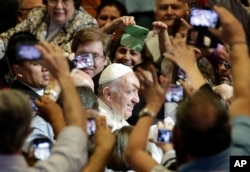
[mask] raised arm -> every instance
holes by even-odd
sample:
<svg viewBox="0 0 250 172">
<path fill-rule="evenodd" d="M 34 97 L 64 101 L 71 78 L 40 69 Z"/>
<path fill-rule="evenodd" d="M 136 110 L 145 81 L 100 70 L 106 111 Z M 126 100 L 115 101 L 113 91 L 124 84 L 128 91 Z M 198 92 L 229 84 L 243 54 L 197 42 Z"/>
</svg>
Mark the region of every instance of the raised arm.
<svg viewBox="0 0 250 172">
<path fill-rule="evenodd" d="M 157 34 L 158 34 L 159 42 L 160 52 L 163 53 L 171 50 L 172 48 L 172 47 L 166 24 L 160 21 L 156 21 L 152 23 L 153 27 L 153 36 Z"/>
<path fill-rule="evenodd" d="M 41 171 L 54 171 L 67 172 L 65 171 L 79 172 L 87 161 L 87 149 L 86 114 L 82 107 L 82 103 L 71 78 L 68 64 L 62 49 L 56 45 L 45 42 L 42 42 L 35 46 L 41 51 L 43 58 L 40 63 L 49 70 L 52 76 L 57 79 L 62 91 L 61 93 L 62 95 L 63 112 L 67 126 L 60 132 L 57 138 L 56 143 L 52 148 L 51 152 L 51 156 L 45 161 L 40 161 L 33 166 Z"/>
<path fill-rule="evenodd" d="M 229 111 L 231 117 L 241 114 L 245 114 L 250 116 L 250 79 L 249 75 L 250 71 L 250 65 L 248 48 L 248 44 L 246 40 L 246 36 L 242 25 L 229 11 L 222 7 L 215 6 L 214 8 L 218 13 L 220 18 L 221 26 L 221 30 L 211 30 L 215 35 L 221 39 L 224 43 L 228 45 L 229 49 L 229 54 L 231 59 L 232 65 L 232 72 L 234 92 L 234 97 L 232 101 L 232 105 L 230 106 Z"/>
<path fill-rule="evenodd" d="M 83 110 L 79 95 L 78 94 L 71 78 L 68 64 L 65 57 L 62 49 L 56 45 L 47 43 L 46 42 L 42 42 L 36 47 L 42 52 L 43 56 L 43 59 L 42 64 L 48 69 L 55 79 L 57 79 L 59 84 L 61 88 L 61 92 L 63 100 L 62 102 L 63 106 L 63 110 L 65 118 L 65 122 L 69 125 L 80 127 L 87 133 L 86 130 L 86 118 L 83 118 L 85 111 Z"/>
<path fill-rule="evenodd" d="M 204 78 L 199 70 L 197 66 L 196 61 L 194 50 L 195 49 L 191 46 L 187 45 L 181 34 L 177 34 L 175 38 L 172 38 L 172 50 L 166 53 L 164 53 L 165 58 L 168 58 L 174 61 L 179 67 L 185 71 L 192 86 L 195 90 L 198 90 L 201 86 L 205 84 L 206 82 Z"/>
<path fill-rule="evenodd" d="M 143 89 L 141 90 L 145 97 L 146 103 L 147 101 L 146 107 L 142 110 L 140 114 L 141 116 L 137 122 L 131 134 L 126 151 L 125 156 L 126 154 L 126 160 L 135 171 L 147 172 L 150 171 L 158 164 L 150 155 L 145 152 L 146 145 L 148 140 L 149 129 L 153 122 L 165 99 L 165 95 L 168 87 L 169 81 L 164 82 L 161 87 L 158 81 L 157 76 L 155 69 L 151 66 L 151 70 L 153 77 L 153 82 L 150 82 L 148 77 L 141 68 L 137 69 L 136 73 L 139 79 Z"/>
<path fill-rule="evenodd" d="M 96 123 L 97 129 L 95 135 L 95 147 L 94 151 L 90 157 L 89 161 L 88 162 L 84 167 L 82 171 L 83 172 L 100 172 L 105 171 L 105 168 L 111 154 L 113 147 L 115 143 L 115 136 L 107 126 L 106 123 L 106 118 L 102 116 L 97 116 L 96 119 Z"/>
</svg>

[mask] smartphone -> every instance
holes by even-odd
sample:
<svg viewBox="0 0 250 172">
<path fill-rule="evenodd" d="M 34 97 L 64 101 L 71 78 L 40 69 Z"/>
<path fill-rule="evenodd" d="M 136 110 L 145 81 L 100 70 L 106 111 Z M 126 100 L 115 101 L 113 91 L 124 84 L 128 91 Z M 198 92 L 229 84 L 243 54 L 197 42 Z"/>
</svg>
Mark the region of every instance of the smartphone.
<svg viewBox="0 0 250 172">
<path fill-rule="evenodd" d="M 166 97 L 166 102 L 176 102 L 176 103 L 182 100 L 184 96 L 184 94 L 183 89 L 181 85 L 173 84 L 172 83 L 169 87 L 165 97 Z"/>
<path fill-rule="evenodd" d="M 81 69 L 89 67 L 94 66 L 94 58 L 92 53 L 84 53 L 86 54 L 77 55 L 72 59 L 74 60 L 72 60 L 74 64 L 77 69 Z"/>
<path fill-rule="evenodd" d="M 192 8 L 190 11 L 190 19 L 189 21 L 190 25 L 194 27 L 195 28 L 215 28 L 219 26 L 219 17 L 216 11 L 212 10 L 213 9 L 201 8 Z"/>
<path fill-rule="evenodd" d="M 190 17 L 189 22 L 191 26 L 192 24 L 192 29 L 189 30 L 187 36 L 187 44 L 193 45 L 200 48 L 216 48 L 221 41 L 209 32 L 208 28 L 215 28 L 219 27 L 219 19 L 218 15 L 214 10 L 206 8 L 192 8 L 190 11 Z"/>
<path fill-rule="evenodd" d="M 178 81 L 180 79 L 184 81 L 187 81 L 188 79 L 188 77 L 184 70 L 179 67 L 178 65 L 174 64 L 172 75 L 172 84 L 176 84 Z"/>
<path fill-rule="evenodd" d="M 33 111 L 37 112 L 39 110 L 37 106 L 35 104 L 33 99 L 30 99 L 29 101 L 31 106 L 33 110 Z"/>
<path fill-rule="evenodd" d="M 87 118 L 87 131 L 89 136 L 93 136 L 95 134 L 96 128 L 96 123 L 95 118 Z"/>
<path fill-rule="evenodd" d="M 157 143 L 158 142 L 170 143 L 172 138 L 172 130 L 162 129 L 158 129 Z"/>
<path fill-rule="evenodd" d="M 35 158 L 40 160 L 44 160 L 48 159 L 51 153 L 52 142 L 51 144 L 50 140 L 46 139 L 37 139 L 33 141 L 34 155 Z"/>
<path fill-rule="evenodd" d="M 91 117 L 88 117 L 87 120 L 87 133 L 89 137 L 88 138 L 88 143 L 87 141 L 88 147 L 88 151 L 90 155 L 94 150 L 95 146 L 95 139 L 94 135 L 95 137 L 96 127 L 96 122 L 95 118 Z"/>
<path fill-rule="evenodd" d="M 141 39 L 145 39 L 147 37 L 149 30 L 148 28 L 147 30 L 147 28 L 136 25 L 128 25 L 124 30 L 125 33 L 129 34 L 134 37 Z"/>
<path fill-rule="evenodd" d="M 40 50 L 39 50 L 34 46 L 36 45 L 22 45 L 18 46 L 18 49 L 16 57 L 17 57 L 17 60 L 38 60 L 42 58 L 42 54 L 41 54 Z"/>
</svg>

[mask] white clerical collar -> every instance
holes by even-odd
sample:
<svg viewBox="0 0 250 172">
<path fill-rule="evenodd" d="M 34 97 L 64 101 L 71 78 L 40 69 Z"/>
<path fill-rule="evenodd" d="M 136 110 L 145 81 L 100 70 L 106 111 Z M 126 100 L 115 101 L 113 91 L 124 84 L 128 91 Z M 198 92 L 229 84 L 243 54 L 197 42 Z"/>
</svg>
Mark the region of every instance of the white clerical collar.
<svg viewBox="0 0 250 172">
<path fill-rule="evenodd" d="M 111 116 L 112 114 L 112 118 L 116 121 L 123 122 L 125 119 L 122 117 L 110 107 L 104 102 L 99 98 L 98 99 L 99 107 L 101 107 L 103 111 L 103 107 L 105 109 L 106 113 L 110 114 Z"/>
</svg>

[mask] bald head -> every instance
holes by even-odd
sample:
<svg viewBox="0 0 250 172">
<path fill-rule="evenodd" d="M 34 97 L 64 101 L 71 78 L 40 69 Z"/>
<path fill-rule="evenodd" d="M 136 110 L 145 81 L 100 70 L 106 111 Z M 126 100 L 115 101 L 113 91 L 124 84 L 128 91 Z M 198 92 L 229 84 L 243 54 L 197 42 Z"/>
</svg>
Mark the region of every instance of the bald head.
<svg viewBox="0 0 250 172">
<path fill-rule="evenodd" d="M 179 134 L 173 135 L 173 141 L 175 149 L 178 155 L 184 150 L 182 146 L 185 146 L 185 151 L 190 155 L 194 157 L 210 156 L 215 154 L 223 150 L 229 146 L 231 142 L 231 134 L 230 130 L 229 117 L 226 109 L 223 105 L 221 101 L 212 91 L 207 88 L 201 88 L 203 89 L 198 91 L 180 104 L 179 104 L 176 116 L 176 123 L 175 127 L 174 132 Z"/>
<path fill-rule="evenodd" d="M 71 73 L 71 76 L 73 81 L 76 87 L 77 86 L 86 86 L 90 87 L 94 92 L 94 83 L 91 77 L 86 73 L 78 69 L 73 69 Z"/>
</svg>

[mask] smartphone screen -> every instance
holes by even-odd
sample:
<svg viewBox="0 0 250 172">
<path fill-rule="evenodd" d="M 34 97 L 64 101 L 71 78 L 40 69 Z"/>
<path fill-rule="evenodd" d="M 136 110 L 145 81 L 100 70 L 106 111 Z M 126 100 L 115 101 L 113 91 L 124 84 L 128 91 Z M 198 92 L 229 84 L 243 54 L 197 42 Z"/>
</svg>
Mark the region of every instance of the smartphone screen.
<svg viewBox="0 0 250 172">
<path fill-rule="evenodd" d="M 95 137 L 96 127 L 96 123 L 95 118 L 91 117 L 88 117 L 87 120 L 87 132 L 89 137 L 88 138 L 88 151 L 90 154 L 94 151 L 95 145 L 95 139 L 94 135 Z"/>
<path fill-rule="evenodd" d="M 158 129 L 158 133 L 157 140 L 159 142 L 170 143 L 171 141 L 172 135 L 172 131 L 170 130 L 162 129 Z"/>
<path fill-rule="evenodd" d="M 21 45 L 18 47 L 17 58 L 19 60 L 38 60 L 42 58 L 42 54 L 41 54 L 40 50 L 39 50 L 33 45 Z"/>
<path fill-rule="evenodd" d="M 214 10 L 208 9 L 196 8 L 192 8 L 190 11 L 190 25 L 197 28 L 213 28 L 218 27 L 219 23 L 219 19 L 218 15 Z"/>
<path fill-rule="evenodd" d="M 37 139 L 39 140 L 35 140 L 33 144 L 34 150 L 34 156 L 35 158 L 40 160 L 44 160 L 48 159 L 51 153 L 51 142 L 43 139 Z"/>
<path fill-rule="evenodd" d="M 89 136 L 93 136 L 95 134 L 96 128 L 96 123 L 95 118 L 87 118 L 87 131 Z"/>
<path fill-rule="evenodd" d="M 74 64 L 77 69 L 81 69 L 89 67 L 94 66 L 94 58 L 92 53 L 85 53 L 87 54 L 76 55 L 73 60 L 72 60 Z"/>
<path fill-rule="evenodd" d="M 170 85 L 167 92 L 165 98 L 166 96 L 166 102 L 178 102 L 182 100 L 184 96 L 184 94 L 183 89 L 181 85 L 171 84 L 173 85 Z"/>
<path fill-rule="evenodd" d="M 192 24 L 192 29 L 189 30 L 187 36 L 187 44 L 193 45 L 197 47 L 204 48 L 216 48 L 219 43 L 221 43 L 221 41 L 209 32 L 208 28 L 217 28 L 219 25 L 219 17 L 216 11 L 206 8 L 192 8 L 190 11 L 190 18 L 189 22 L 191 26 Z"/>
</svg>

